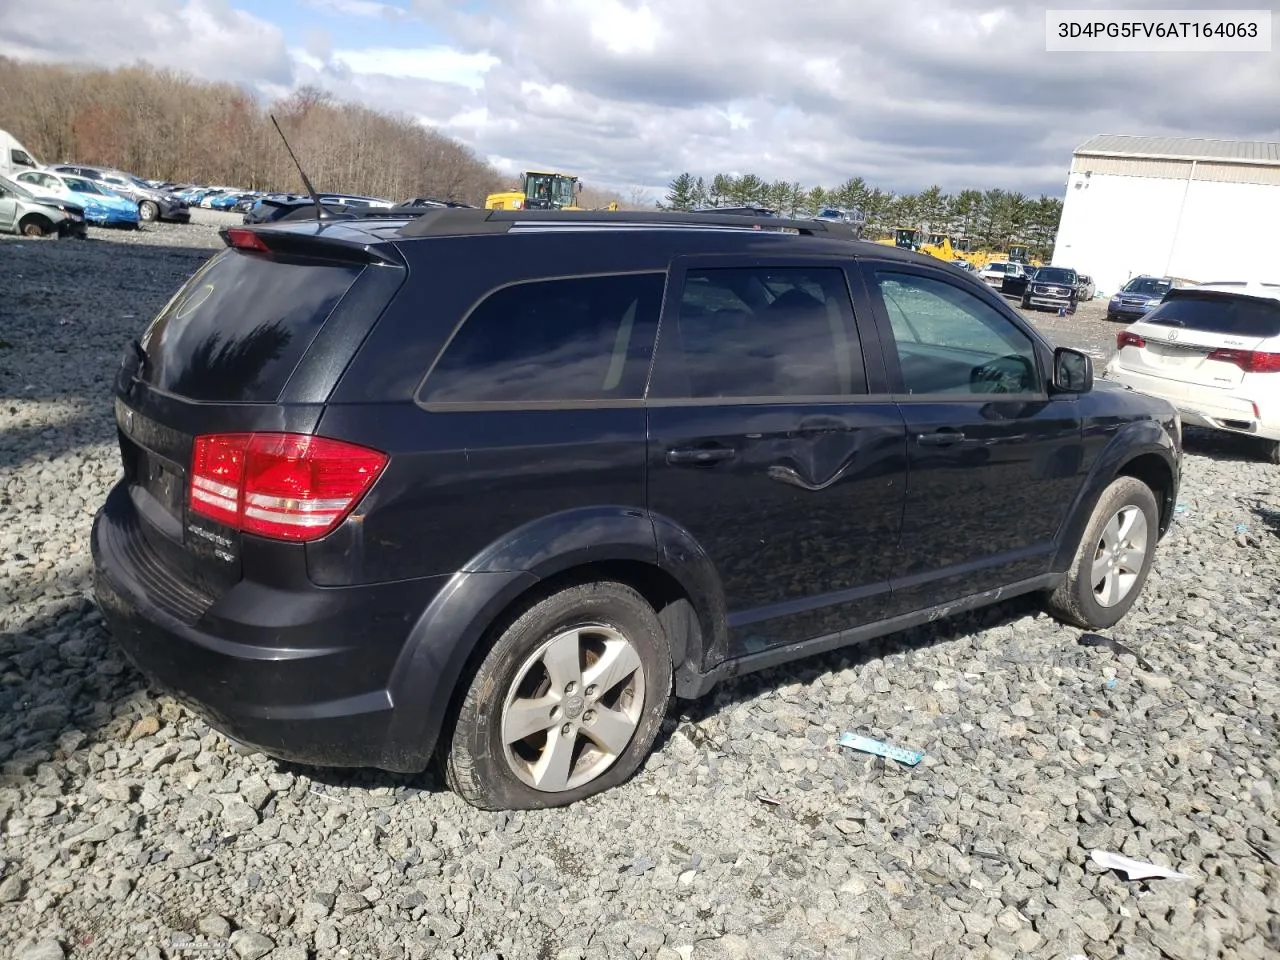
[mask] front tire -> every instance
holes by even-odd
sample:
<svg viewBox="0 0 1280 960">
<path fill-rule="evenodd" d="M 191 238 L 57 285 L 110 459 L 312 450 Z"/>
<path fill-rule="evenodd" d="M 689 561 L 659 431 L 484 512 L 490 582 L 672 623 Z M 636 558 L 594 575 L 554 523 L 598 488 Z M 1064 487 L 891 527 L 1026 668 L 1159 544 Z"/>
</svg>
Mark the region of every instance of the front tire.
<svg viewBox="0 0 1280 960">
<path fill-rule="evenodd" d="M 150 222 L 155 221 L 159 215 L 159 206 L 153 201 L 145 200 L 140 202 L 138 208 L 141 221 Z"/>
<path fill-rule="evenodd" d="M 596 582 L 568 588 L 539 601 L 509 625 L 482 661 L 459 708 L 444 762 L 447 784 L 470 804 L 485 810 L 536 809 L 565 806 L 622 783 L 634 773 L 650 751 L 670 702 L 673 668 L 667 637 L 653 608 L 634 589 L 616 582 Z"/>
<path fill-rule="evenodd" d="M 1263 448 L 1263 457 L 1269 463 L 1275 465 L 1280 465 L 1280 441 L 1272 440 L 1265 440 Z"/>
<path fill-rule="evenodd" d="M 1115 479 L 1103 492 L 1089 521 L 1067 576 L 1049 597 L 1046 604 L 1050 613 L 1063 622 L 1085 629 L 1097 630 L 1111 627 L 1126 615 L 1140 594 L 1150 571 L 1158 538 L 1159 515 L 1155 495 L 1148 486 L 1133 477 L 1122 476 Z"/>
</svg>

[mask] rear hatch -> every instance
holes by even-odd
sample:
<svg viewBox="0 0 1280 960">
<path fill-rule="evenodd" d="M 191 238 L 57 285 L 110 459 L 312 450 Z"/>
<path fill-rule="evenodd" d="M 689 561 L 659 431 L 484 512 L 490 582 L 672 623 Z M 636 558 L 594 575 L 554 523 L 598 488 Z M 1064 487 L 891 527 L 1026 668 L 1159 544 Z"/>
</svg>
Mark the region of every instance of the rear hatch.
<svg viewBox="0 0 1280 960">
<path fill-rule="evenodd" d="M 308 442 L 338 376 L 403 279 L 403 266 L 393 248 L 371 249 L 358 243 L 361 235 L 354 225 L 325 225 L 348 240 L 317 239 L 313 222 L 291 230 L 234 228 L 223 232 L 229 243 L 274 247 L 270 250 L 232 246 L 214 256 L 186 282 L 125 352 L 115 386 L 115 411 L 129 507 L 116 512 L 114 550 L 123 551 L 154 599 L 171 614 L 192 623 L 219 595 L 245 575 L 245 535 L 243 491 L 219 480 L 218 470 L 238 466 L 248 469 L 248 434 L 285 434 L 282 458 Z"/>
<path fill-rule="evenodd" d="M 1280 369 L 1280 355 L 1265 350 L 1272 338 L 1280 337 L 1280 303 L 1242 295 L 1190 289 L 1170 291 L 1163 302 L 1119 336 L 1119 360 L 1122 366 L 1133 371 L 1183 383 L 1220 389 L 1238 386 L 1246 373 Z"/>
</svg>

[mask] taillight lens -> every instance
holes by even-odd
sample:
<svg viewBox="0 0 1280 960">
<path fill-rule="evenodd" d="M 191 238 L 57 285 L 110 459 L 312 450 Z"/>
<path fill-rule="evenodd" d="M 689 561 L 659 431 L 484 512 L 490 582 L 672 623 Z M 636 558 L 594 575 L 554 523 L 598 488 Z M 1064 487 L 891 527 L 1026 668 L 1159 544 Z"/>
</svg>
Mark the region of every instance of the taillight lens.
<svg viewBox="0 0 1280 960">
<path fill-rule="evenodd" d="M 225 242 L 232 248 L 252 250 L 263 252 L 270 252 L 268 246 L 255 231 L 244 228 L 231 227 L 224 231 Z"/>
<path fill-rule="evenodd" d="M 1208 355 L 1208 359 L 1221 361 L 1235 364 L 1247 373 L 1280 372 L 1280 353 L 1274 353 L 1232 349 L 1221 349 L 1213 351 Z"/>
<path fill-rule="evenodd" d="M 384 453 L 344 441 L 299 434 L 275 433 L 242 433 L 199 436 L 195 439 L 188 498 L 192 511 L 244 532 L 275 539 L 305 542 L 323 537 L 342 522 L 380 475 L 388 459 Z"/>
<path fill-rule="evenodd" d="M 1143 348 L 1146 344 L 1144 338 L 1131 331 L 1121 331 L 1116 338 L 1117 350 L 1123 349 L 1126 346 L 1133 346 L 1137 348 Z"/>
</svg>

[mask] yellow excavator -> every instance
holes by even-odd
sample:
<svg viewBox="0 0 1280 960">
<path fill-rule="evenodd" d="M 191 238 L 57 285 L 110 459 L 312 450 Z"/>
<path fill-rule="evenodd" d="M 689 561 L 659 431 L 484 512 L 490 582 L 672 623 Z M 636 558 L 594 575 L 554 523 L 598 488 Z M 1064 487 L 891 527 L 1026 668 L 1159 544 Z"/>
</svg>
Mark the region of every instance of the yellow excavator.
<svg viewBox="0 0 1280 960">
<path fill-rule="evenodd" d="M 546 171 L 527 171 L 520 174 L 520 187 L 516 190 L 496 192 L 488 195 L 485 202 L 485 209 L 546 209 L 583 210 L 578 202 L 583 186 L 579 178 L 575 175 Z M 618 203 L 612 202 L 603 209 L 618 210 Z"/>
</svg>

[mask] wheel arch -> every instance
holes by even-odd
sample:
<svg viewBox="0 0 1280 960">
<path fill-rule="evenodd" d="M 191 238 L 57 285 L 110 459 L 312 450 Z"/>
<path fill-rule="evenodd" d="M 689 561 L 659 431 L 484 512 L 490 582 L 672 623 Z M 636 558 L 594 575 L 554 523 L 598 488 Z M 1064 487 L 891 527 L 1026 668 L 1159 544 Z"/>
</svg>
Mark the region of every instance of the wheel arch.
<svg viewBox="0 0 1280 960">
<path fill-rule="evenodd" d="M 1053 572 L 1062 573 L 1068 570 L 1090 519 L 1103 492 L 1119 476 L 1130 476 L 1141 481 L 1153 490 L 1159 511 L 1159 536 L 1163 536 L 1172 524 L 1179 477 L 1175 464 L 1175 452 L 1171 441 L 1157 421 L 1145 420 L 1130 423 L 1116 432 L 1094 463 L 1060 529 L 1053 567 Z"/>
<path fill-rule="evenodd" d="M 394 769 L 422 769 L 438 746 L 448 742 L 458 706 L 482 660 L 505 629 L 532 606 L 558 591 L 587 582 L 609 580 L 632 587 L 654 607 L 671 647 L 677 697 L 696 690 L 707 662 L 727 648 L 727 623 L 723 593 L 709 559 L 682 528 L 636 509 L 584 508 L 545 518 L 515 531 L 481 551 L 436 594 L 411 629 L 393 672 L 390 688 L 399 716 L 388 735 L 388 750 Z M 421 709 L 400 709 L 415 702 L 424 704 Z"/>
<path fill-rule="evenodd" d="M 48 235 L 56 232 L 56 227 L 52 220 L 44 215 L 36 212 L 26 214 L 17 223 L 19 233 L 23 232 L 26 226 L 35 223 L 40 225 L 44 235 Z"/>
</svg>

